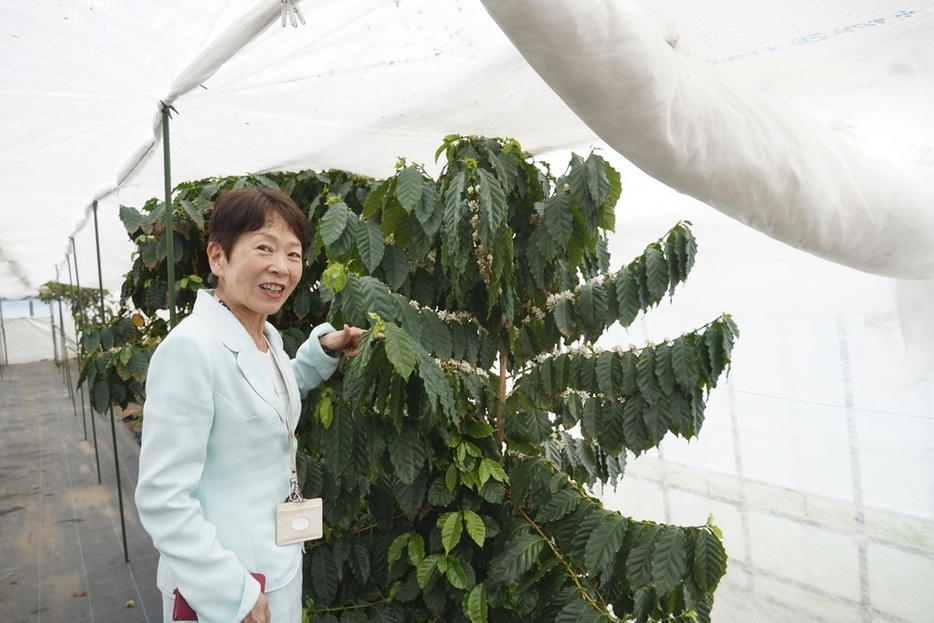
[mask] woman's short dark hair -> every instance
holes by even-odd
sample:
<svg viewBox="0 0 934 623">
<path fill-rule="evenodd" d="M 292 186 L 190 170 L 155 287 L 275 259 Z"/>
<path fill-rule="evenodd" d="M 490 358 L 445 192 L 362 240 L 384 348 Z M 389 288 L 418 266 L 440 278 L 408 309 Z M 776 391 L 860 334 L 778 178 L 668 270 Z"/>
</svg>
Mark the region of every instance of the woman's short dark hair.
<svg viewBox="0 0 934 623">
<path fill-rule="evenodd" d="M 244 234 L 261 229 L 276 216 L 280 217 L 286 225 L 300 241 L 303 252 L 309 247 L 311 239 L 308 219 L 290 196 L 280 190 L 268 187 L 252 187 L 234 190 L 220 194 L 215 201 L 209 224 L 208 242 L 217 242 L 228 259 L 236 242 Z M 209 283 L 214 281 L 211 275 Z"/>
</svg>

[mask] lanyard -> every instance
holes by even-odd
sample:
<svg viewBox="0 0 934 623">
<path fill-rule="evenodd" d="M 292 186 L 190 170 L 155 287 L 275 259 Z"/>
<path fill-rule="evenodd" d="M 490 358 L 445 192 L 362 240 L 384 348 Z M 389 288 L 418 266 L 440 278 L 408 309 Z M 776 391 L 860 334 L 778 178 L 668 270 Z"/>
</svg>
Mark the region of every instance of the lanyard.
<svg viewBox="0 0 934 623">
<path fill-rule="evenodd" d="M 304 500 L 299 485 L 297 475 L 297 463 L 296 459 L 297 451 L 290 416 L 292 409 L 293 402 L 292 387 L 276 352 L 266 339 L 267 348 L 270 352 L 278 370 L 286 387 L 288 395 L 288 404 L 286 405 L 285 422 L 289 442 L 291 475 L 290 482 L 290 493 L 287 501 L 296 502 L 300 502 Z"/>
</svg>

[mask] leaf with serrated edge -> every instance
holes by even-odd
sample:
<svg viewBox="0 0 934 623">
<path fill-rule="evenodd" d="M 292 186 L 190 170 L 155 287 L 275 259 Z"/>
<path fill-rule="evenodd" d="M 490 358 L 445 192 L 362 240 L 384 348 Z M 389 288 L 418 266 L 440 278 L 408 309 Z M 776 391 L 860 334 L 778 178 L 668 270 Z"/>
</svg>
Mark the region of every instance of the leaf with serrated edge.
<svg viewBox="0 0 934 623">
<path fill-rule="evenodd" d="M 658 593 L 663 594 L 670 592 L 680 583 L 687 570 L 687 545 L 684 531 L 676 526 L 665 526 L 658 535 L 652 557 L 652 571 L 653 583 Z"/>
<path fill-rule="evenodd" d="M 421 201 L 423 189 L 423 178 L 421 173 L 414 167 L 407 167 L 398 173 L 396 187 L 396 196 L 405 211 L 409 213 L 416 209 L 417 204 Z"/>
<path fill-rule="evenodd" d="M 713 592 L 726 570 L 726 553 L 720 541 L 709 529 L 702 528 L 694 531 L 694 551 L 693 572 L 694 578 L 700 588 L 707 592 Z"/>
<path fill-rule="evenodd" d="M 395 370 L 401 377 L 407 379 L 415 368 L 416 362 L 416 351 L 411 337 L 395 324 L 387 323 L 384 332 L 384 343 L 387 357 Z"/>
<path fill-rule="evenodd" d="M 529 570 L 535 563 L 545 543 L 539 536 L 523 532 L 514 536 L 507 544 L 503 552 L 494 559 L 490 567 L 489 579 L 499 585 L 506 585 L 515 581 Z"/>
<path fill-rule="evenodd" d="M 588 334 L 592 337 L 598 336 L 605 328 L 607 313 L 607 304 L 606 291 L 601 285 L 590 283 L 581 286 L 577 299 L 576 309 L 580 320 Z"/>
<path fill-rule="evenodd" d="M 611 621 L 607 617 L 599 612 L 590 604 L 579 597 L 575 596 L 572 600 L 564 606 L 555 619 L 555 623 L 598 623 Z"/>
<path fill-rule="evenodd" d="M 540 507 L 536 516 L 536 521 L 543 523 L 559 520 L 575 510 L 581 502 L 582 498 L 580 494 L 569 489 L 561 489 L 555 493 Z"/>
<path fill-rule="evenodd" d="M 343 202 L 336 202 L 329 207 L 320 221 L 320 232 L 322 239 L 329 247 L 340 239 L 350 220 L 351 213 L 347 207 Z"/>
<path fill-rule="evenodd" d="M 368 272 L 372 273 L 381 264 L 385 251 L 385 242 L 380 229 L 376 224 L 369 221 L 357 221 L 356 228 L 356 239 L 357 249 L 366 267 Z"/>
<path fill-rule="evenodd" d="M 620 549 L 628 527 L 628 520 L 616 513 L 607 513 L 593 531 L 587 542 L 585 557 L 585 562 L 591 574 L 597 574 L 609 563 Z"/>
</svg>

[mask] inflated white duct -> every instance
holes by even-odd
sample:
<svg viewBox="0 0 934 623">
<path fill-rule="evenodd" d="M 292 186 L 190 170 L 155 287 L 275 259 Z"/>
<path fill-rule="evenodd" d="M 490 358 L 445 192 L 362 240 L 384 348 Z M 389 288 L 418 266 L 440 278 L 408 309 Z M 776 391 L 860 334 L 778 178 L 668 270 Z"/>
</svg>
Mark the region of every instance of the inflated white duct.
<svg viewBox="0 0 934 623">
<path fill-rule="evenodd" d="M 482 0 L 488 11 L 537 73 L 605 142 L 651 176 L 776 239 L 829 260 L 876 274 L 908 279 L 934 278 L 934 181 L 929 168 L 901 165 L 873 156 L 851 140 L 747 84 L 732 79 L 679 51 L 665 40 L 655 23 L 630 0 Z"/>
</svg>

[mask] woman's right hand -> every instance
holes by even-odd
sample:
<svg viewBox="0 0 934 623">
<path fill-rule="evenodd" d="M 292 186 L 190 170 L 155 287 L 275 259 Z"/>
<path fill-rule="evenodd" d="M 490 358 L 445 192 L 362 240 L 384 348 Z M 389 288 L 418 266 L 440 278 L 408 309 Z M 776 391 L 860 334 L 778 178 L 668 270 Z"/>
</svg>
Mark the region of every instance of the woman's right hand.
<svg viewBox="0 0 934 623">
<path fill-rule="evenodd" d="M 260 593 L 258 600 L 249 614 L 243 619 L 242 623 L 270 623 L 271 619 L 271 614 L 265 594 Z"/>
</svg>

